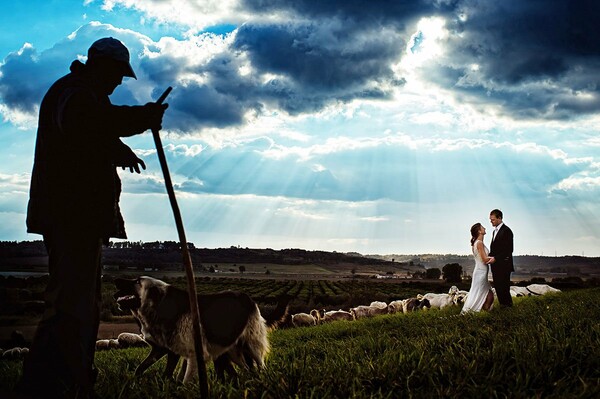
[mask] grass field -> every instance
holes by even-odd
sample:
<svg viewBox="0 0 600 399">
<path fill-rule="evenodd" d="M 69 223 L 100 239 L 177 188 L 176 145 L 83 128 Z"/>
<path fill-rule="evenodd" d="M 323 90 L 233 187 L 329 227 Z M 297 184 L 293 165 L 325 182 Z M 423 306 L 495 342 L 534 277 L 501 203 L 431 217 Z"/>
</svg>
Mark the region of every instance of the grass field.
<svg viewBox="0 0 600 399">
<path fill-rule="evenodd" d="M 459 315 L 459 308 L 414 313 L 409 315 L 392 315 L 351 322 L 339 322 L 321 326 L 278 330 L 271 334 L 272 350 L 265 369 L 259 373 L 242 372 L 238 381 L 216 382 L 209 364 L 210 396 L 226 398 L 517 398 L 600 398 L 600 288 L 568 291 L 557 295 L 517 299 L 512 309 L 495 309 L 491 312 L 471 315 Z M 97 352 L 96 362 L 101 371 L 96 387 L 100 398 L 181 398 L 198 396 L 197 385 L 182 386 L 161 376 L 163 362 L 156 364 L 139 379 L 133 378 L 133 371 L 149 349 L 128 349 Z M 0 365 L 0 392 L 11 392 L 20 373 L 21 361 L 1 360 Z"/>
</svg>

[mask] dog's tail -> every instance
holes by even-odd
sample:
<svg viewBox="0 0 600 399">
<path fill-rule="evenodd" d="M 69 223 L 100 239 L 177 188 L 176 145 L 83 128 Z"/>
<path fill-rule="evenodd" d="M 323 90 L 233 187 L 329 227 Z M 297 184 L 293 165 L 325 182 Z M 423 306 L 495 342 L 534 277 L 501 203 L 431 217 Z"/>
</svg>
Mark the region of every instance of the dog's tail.
<svg viewBox="0 0 600 399">
<path fill-rule="evenodd" d="M 290 317 L 289 309 L 289 305 L 293 297 L 285 294 L 278 297 L 277 306 L 268 314 L 263 316 L 269 329 L 272 330 L 277 328 L 281 325 L 285 324 Z"/>
</svg>

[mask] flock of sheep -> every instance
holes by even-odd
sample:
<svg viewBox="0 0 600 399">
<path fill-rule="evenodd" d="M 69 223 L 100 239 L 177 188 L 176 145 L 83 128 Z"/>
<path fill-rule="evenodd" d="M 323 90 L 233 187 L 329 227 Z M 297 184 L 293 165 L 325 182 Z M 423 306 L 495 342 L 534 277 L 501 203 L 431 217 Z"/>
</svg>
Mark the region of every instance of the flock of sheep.
<svg viewBox="0 0 600 399">
<path fill-rule="evenodd" d="M 4 360 L 8 360 L 21 359 L 25 357 L 29 352 L 29 348 L 25 347 L 13 347 L 13 348 L 5 350 L 0 349 L 1 358 Z"/>
<path fill-rule="evenodd" d="M 295 327 L 312 326 L 333 321 L 342 320 L 355 320 L 363 318 L 373 317 L 378 315 L 398 313 L 407 313 L 429 308 L 436 308 L 440 309 L 452 305 L 457 305 L 463 302 L 469 292 L 460 290 L 456 286 L 452 286 L 447 294 L 445 293 L 440 294 L 428 293 L 424 295 L 419 294 L 417 297 L 391 301 L 389 304 L 379 301 L 375 301 L 368 305 L 362 305 L 351 308 L 347 311 L 343 310 L 339 310 L 327 311 L 323 309 L 319 311 L 314 309 L 309 313 L 296 313 L 291 316 L 291 324 Z"/>
<path fill-rule="evenodd" d="M 464 303 L 469 291 L 459 290 L 456 286 L 452 286 L 447 293 L 428 293 L 424 295 L 419 294 L 417 297 L 399 300 L 395 300 L 387 304 L 385 302 L 375 301 L 368 305 L 363 305 L 352 308 L 347 311 L 343 310 L 334 310 L 330 311 L 313 309 L 310 313 L 296 313 L 291 316 L 291 324 L 295 327 L 299 327 L 312 326 L 333 321 L 344 320 L 348 321 L 385 314 L 402 313 L 407 313 L 423 309 L 442 309 L 448 306 L 458 305 Z M 511 286 L 511 295 L 514 297 L 538 295 L 543 295 L 550 292 L 559 292 L 561 291 L 546 284 L 532 284 L 526 287 Z"/>
<path fill-rule="evenodd" d="M 96 350 L 119 349 L 134 347 L 144 347 L 149 346 L 143 338 L 141 334 L 137 334 L 124 332 L 120 334 L 117 339 L 102 339 L 96 341 Z M 5 350 L 0 349 L 0 359 L 5 360 L 14 360 L 23 359 L 29 352 L 29 348 L 25 347 L 13 347 L 13 348 Z"/>
<path fill-rule="evenodd" d="M 423 309 L 442 309 L 448 306 L 456 306 L 464 302 L 469 291 L 459 290 L 456 286 L 452 286 L 447 293 L 428 293 L 424 295 L 419 294 L 417 297 L 393 301 L 388 304 L 378 301 L 373 302 L 369 305 L 361 305 L 347 310 L 335 310 L 327 311 L 323 309 L 319 311 L 314 309 L 308 313 L 296 313 L 291 316 L 291 324 L 295 327 L 312 326 L 333 321 L 344 320 L 348 321 L 385 314 L 402 313 L 407 313 Z M 106 339 L 96 340 L 96 350 L 103 350 L 136 347 L 144 347 L 148 345 L 141 334 L 137 334 L 124 332 L 118 335 L 117 339 Z M 526 287 L 511 286 L 511 293 L 512 297 L 542 295 L 561 291 L 546 284 L 531 284 Z M 22 359 L 30 350 L 26 347 L 16 347 L 6 350 L 0 349 L 0 358 L 4 360 L 15 359 Z"/>
<path fill-rule="evenodd" d="M 148 346 L 147 342 L 143 338 L 142 334 L 137 334 L 124 332 L 118 335 L 117 339 L 102 339 L 96 341 L 96 350 L 123 349 L 133 347 L 144 347 Z"/>
</svg>

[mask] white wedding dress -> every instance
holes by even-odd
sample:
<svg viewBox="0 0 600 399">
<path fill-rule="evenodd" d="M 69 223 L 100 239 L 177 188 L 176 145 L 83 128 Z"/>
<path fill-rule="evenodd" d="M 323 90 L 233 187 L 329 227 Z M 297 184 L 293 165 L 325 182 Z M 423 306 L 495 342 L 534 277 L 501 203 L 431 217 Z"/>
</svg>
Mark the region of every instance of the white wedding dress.
<svg viewBox="0 0 600 399">
<path fill-rule="evenodd" d="M 488 280 L 489 266 L 485 264 L 476 247 L 477 241 L 472 246 L 472 248 L 475 261 L 475 267 L 473 271 L 471 287 L 464 303 L 461 313 L 472 312 L 480 312 L 491 289 L 491 286 Z M 486 258 L 490 250 L 484 245 L 483 246 L 485 253 Z"/>
</svg>

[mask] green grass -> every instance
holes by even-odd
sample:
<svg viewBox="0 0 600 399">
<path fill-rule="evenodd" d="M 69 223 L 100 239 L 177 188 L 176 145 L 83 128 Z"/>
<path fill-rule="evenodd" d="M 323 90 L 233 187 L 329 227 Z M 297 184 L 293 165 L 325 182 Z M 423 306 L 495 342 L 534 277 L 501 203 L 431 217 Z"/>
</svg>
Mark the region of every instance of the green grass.
<svg viewBox="0 0 600 399">
<path fill-rule="evenodd" d="M 489 313 L 459 315 L 459 308 L 421 312 L 408 315 L 392 315 L 351 322 L 339 322 L 321 326 L 280 330 L 271 333 L 272 350 L 267 361 L 267 368 L 259 373 L 242 372 L 238 382 L 217 383 L 209 364 L 210 397 L 245 398 L 567 398 L 600 398 L 600 289 L 596 288 L 517 300 L 513 309 L 495 309 Z M 95 364 L 102 370 L 96 389 L 101 398 L 169 398 L 198 397 L 197 385 L 182 386 L 161 376 L 163 361 L 153 367 L 137 380 L 133 376 L 133 371 L 149 350 L 145 349 L 98 351 Z M 0 361 L 0 391 L 11 390 L 20 373 L 21 361 Z"/>
</svg>

